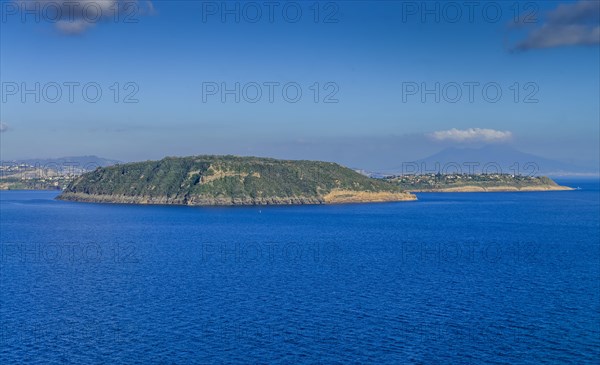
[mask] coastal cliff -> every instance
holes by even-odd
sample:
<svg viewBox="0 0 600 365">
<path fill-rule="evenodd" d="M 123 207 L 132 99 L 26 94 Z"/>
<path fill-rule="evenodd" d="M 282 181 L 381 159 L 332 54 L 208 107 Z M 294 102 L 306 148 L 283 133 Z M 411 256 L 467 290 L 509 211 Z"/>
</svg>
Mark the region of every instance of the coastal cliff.
<svg viewBox="0 0 600 365">
<path fill-rule="evenodd" d="M 280 160 L 265 158 L 229 156 L 195 156 L 125 164 L 101 168 L 82 175 L 71 182 L 57 199 L 84 202 L 138 204 L 165 204 L 199 206 L 221 205 L 271 205 L 381 202 L 417 200 L 415 195 L 406 192 L 397 185 L 382 180 L 372 179 L 337 164 L 328 162 Z"/>
</svg>

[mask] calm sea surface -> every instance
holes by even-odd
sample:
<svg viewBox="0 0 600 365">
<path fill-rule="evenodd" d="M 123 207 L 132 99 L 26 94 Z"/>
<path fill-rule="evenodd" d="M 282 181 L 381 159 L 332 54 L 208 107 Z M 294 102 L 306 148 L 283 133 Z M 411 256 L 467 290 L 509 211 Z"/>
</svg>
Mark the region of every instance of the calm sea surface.
<svg viewBox="0 0 600 365">
<path fill-rule="evenodd" d="M 521 193 L 420 194 L 418 202 L 357 205 L 276 207 L 210 208 L 84 204 L 54 201 L 55 192 L 0 192 L 0 364 L 113 364 L 316 363 L 537 364 L 546 363 L 597 364 L 600 358 L 600 214 L 598 183 L 590 180 L 563 182 L 583 189 L 569 192 Z"/>
</svg>

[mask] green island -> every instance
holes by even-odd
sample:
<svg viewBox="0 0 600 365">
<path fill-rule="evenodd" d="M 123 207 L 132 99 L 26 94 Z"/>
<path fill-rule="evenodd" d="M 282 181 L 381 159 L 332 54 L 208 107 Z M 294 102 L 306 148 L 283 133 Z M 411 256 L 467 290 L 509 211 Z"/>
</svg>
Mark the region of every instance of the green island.
<svg viewBox="0 0 600 365">
<path fill-rule="evenodd" d="M 142 204 L 169 204 L 199 206 L 212 205 L 269 205 L 380 202 L 416 200 L 416 196 L 406 192 L 397 185 L 380 179 L 373 179 L 335 163 L 314 161 L 279 160 L 268 158 L 226 156 L 196 156 L 192 157 L 170 157 L 157 161 L 138 162 L 99 168 L 75 178 L 56 199 L 86 202 Z"/>
<path fill-rule="evenodd" d="M 409 175 L 394 176 L 386 177 L 385 180 L 397 185 L 404 190 L 412 192 L 500 192 L 523 191 L 548 191 L 575 190 L 571 188 L 559 185 L 550 178 L 543 176 L 529 176 L 506 174 L 501 174 L 431 174 Z"/>
</svg>

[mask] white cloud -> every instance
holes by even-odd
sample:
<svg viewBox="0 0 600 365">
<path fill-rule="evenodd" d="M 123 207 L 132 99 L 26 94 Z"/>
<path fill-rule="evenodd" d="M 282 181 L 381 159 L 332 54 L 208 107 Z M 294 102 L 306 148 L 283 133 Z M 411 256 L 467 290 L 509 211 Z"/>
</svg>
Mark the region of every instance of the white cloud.
<svg viewBox="0 0 600 365">
<path fill-rule="evenodd" d="M 15 0 L 19 5 L 19 9 L 25 13 L 37 12 L 44 21 L 53 25 L 56 29 L 65 34 L 71 35 L 76 34 L 80 34 L 91 28 L 98 23 L 123 22 L 135 23 L 142 16 L 154 13 L 154 7 L 151 1 L 142 2 L 135 0 Z"/>
<path fill-rule="evenodd" d="M 56 23 L 57 29 L 63 33 L 68 34 L 80 34 L 89 28 L 93 27 L 95 23 L 88 22 L 79 18 L 78 20 L 68 21 L 60 21 Z"/>
<path fill-rule="evenodd" d="M 583 45 L 595 45 L 600 43 L 600 26 L 593 27 L 582 25 L 545 25 L 531 32 L 527 39 L 521 42 L 516 48 L 520 50 L 526 50 L 542 48 L 548 48 L 564 46 Z"/>
<path fill-rule="evenodd" d="M 518 43 L 515 48 L 516 50 L 523 51 L 535 49 L 582 45 L 596 45 L 600 44 L 600 2 L 594 1 L 581 0 L 570 4 L 563 4 L 548 13 L 546 21 L 538 27 L 530 30 L 526 38 Z"/>
<path fill-rule="evenodd" d="M 549 22 L 556 24 L 568 24 L 579 23 L 588 21 L 597 22 L 598 18 L 600 18 L 600 2 L 593 0 L 580 0 L 575 3 L 567 4 L 562 4 L 548 14 Z"/>
<path fill-rule="evenodd" d="M 6 124 L 2 122 L 0 122 L 0 133 L 3 133 L 9 130 L 9 126 Z"/>
<path fill-rule="evenodd" d="M 428 135 L 430 138 L 437 141 L 449 141 L 461 143 L 468 142 L 504 142 L 512 138 L 512 132 L 508 131 L 502 131 L 491 129 L 472 128 L 461 130 L 455 128 L 443 131 L 436 131 Z"/>
</svg>

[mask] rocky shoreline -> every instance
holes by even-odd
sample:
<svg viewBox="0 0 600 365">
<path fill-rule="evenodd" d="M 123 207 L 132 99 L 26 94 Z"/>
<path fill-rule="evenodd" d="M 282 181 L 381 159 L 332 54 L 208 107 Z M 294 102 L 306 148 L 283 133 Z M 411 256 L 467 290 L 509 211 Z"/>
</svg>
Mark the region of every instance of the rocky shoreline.
<svg viewBox="0 0 600 365">
<path fill-rule="evenodd" d="M 325 203 L 331 204 L 354 203 L 369 203 L 384 202 L 407 201 L 413 201 L 418 199 L 414 194 L 408 193 L 380 192 L 352 191 L 342 190 L 334 190 L 323 197 Z"/>
<path fill-rule="evenodd" d="M 252 198 L 248 197 L 238 198 L 224 197 L 212 198 L 199 196 L 177 197 L 153 197 L 141 196 L 107 195 L 90 194 L 66 192 L 57 197 L 58 200 L 93 203 L 131 204 L 148 205 L 173 205 L 196 206 L 243 206 L 266 205 L 307 205 L 330 204 L 359 203 L 395 202 L 404 201 L 413 201 L 418 199 L 414 194 L 406 193 L 397 193 L 357 191 L 339 191 L 333 191 L 327 195 L 316 197 L 305 196 Z"/>
<path fill-rule="evenodd" d="M 525 186 L 521 187 L 511 186 L 498 186 L 492 187 L 470 186 L 453 187 L 436 189 L 427 189 L 411 190 L 411 192 L 531 192 L 554 191 L 570 191 L 575 189 L 569 187 L 556 185 L 542 185 L 538 186 Z"/>
<path fill-rule="evenodd" d="M 248 198 L 250 197 L 237 198 L 225 197 L 211 198 L 198 196 L 178 197 L 158 197 L 90 194 L 65 192 L 56 198 L 59 200 L 92 203 L 132 204 L 143 205 L 171 205 L 194 206 L 253 206 L 276 205 L 309 205 L 332 204 L 373 203 L 409 201 L 416 201 L 417 197 L 413 193 L 425 193 L 429 192 L 446 193 L 493 192 L 532 192 L 555 191 L 570 191 L 575 189 L 566 186 L 549 185 L 545 186 L 534 186 L 524 187 L 504 186 L 490 187 L 470 186 L 436 189 L 430 189 L 414 190 L 408 193 L 375 192 L 335 190 L 323 196 L 316 197 L 304 196 Z"/>
</svg>

